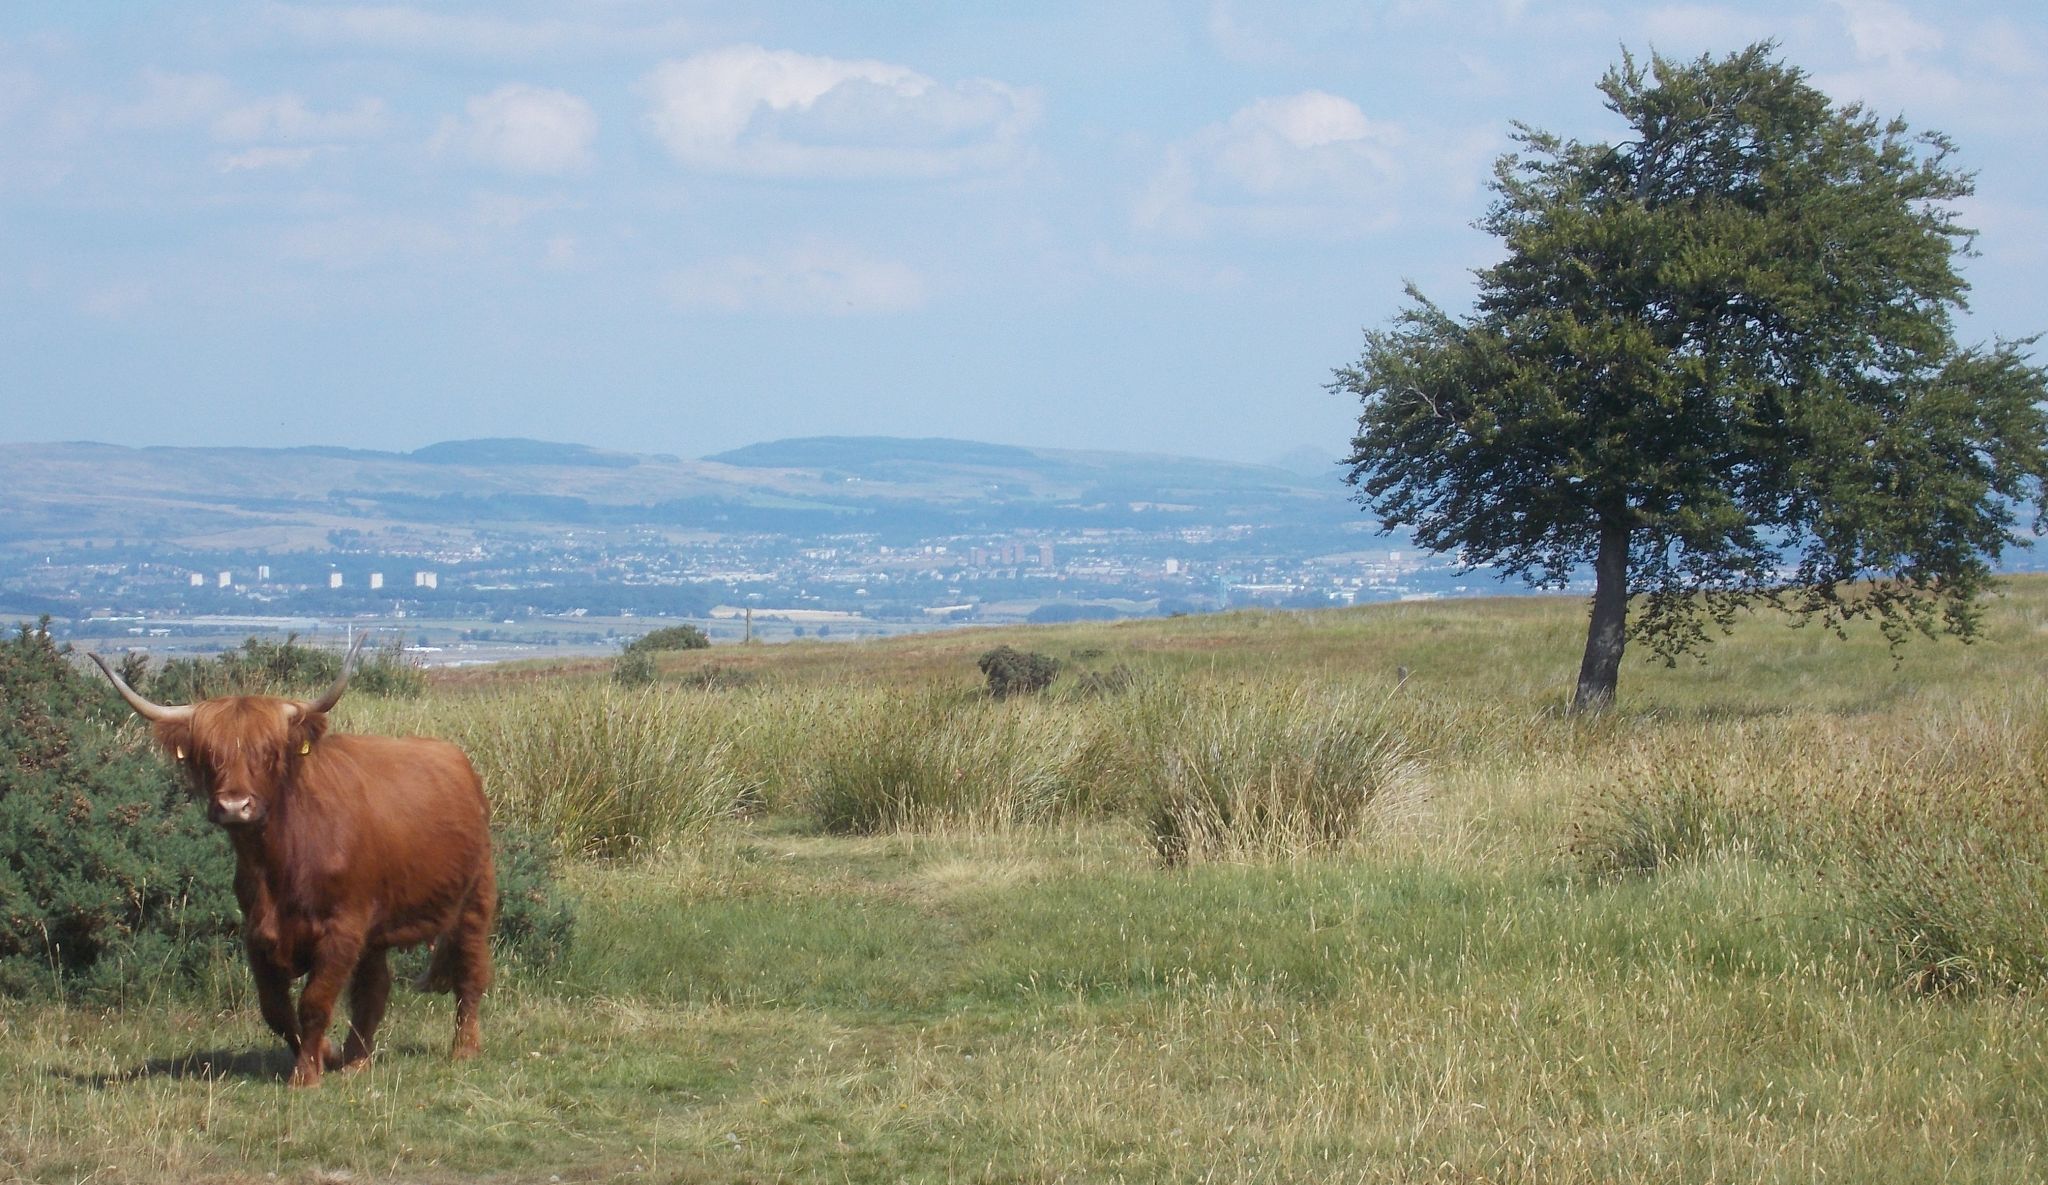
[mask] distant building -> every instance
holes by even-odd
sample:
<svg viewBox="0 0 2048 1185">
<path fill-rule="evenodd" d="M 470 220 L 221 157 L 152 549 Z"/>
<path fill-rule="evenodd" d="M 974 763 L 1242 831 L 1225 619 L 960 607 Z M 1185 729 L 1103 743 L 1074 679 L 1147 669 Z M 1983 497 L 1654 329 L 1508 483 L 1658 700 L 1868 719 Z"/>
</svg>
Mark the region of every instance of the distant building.
<svg viewBox="0 0 2048 1185">
<path fill-rule="evenodd" d="M 414 575 L 415 588 L 438 589 L 438 573 L 430 571 L 416 571 Z"/>
<path fill-rule="evenodd" d="M 1049 569 L 1055 566 L 1054 545 L 1048 542 L 1039 545 L 1039 563 L 1041 567 Z"/>
<path fill-rule="evenodd" d="M 341 589 L 344 585 L 344 575 L 338 572 L 334 572 L 329 574 L 329 589 Z"/>
<path fill-rule="evenodd" d="M 190 586 L 196 588 L 204 587 L 205 581 L 205 577 L 200 573 L 195 572 L 190 575 L 189 580 Z"/>
<path fill-rule="evenodd" d="M 259 565 L 257 572 L 257 580 L 266 582 L 270 580 L 272 576 L 270 565 Z"/>
<path fill-rule="evenodd" d="M 233 582 L 231 571 L 222 571 L 218 573 L 218 587 L 223 588 L 228 588 L 232 586 Z"/>
<path fill-rule="evenodd" d="M 369 575 L 369 589 L 376 590 L 383 588 L 384 578 L 382 572 L 374 572 Z"/>
</svg>

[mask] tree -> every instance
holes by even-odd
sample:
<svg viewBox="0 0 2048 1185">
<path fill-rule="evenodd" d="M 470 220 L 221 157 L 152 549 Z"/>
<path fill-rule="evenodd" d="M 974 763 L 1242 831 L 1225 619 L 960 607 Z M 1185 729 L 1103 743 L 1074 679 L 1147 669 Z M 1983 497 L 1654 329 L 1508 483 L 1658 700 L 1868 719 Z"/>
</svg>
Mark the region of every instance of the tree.
<svg viewBox="0 0 2048 1185">
<path fill-rule="evenodd" d="M 1955 266 L 1973 247 L 1952 206 L 1973 191 L 1971 176 L 1953 169 L 1951 142 L 1828 100 L 1763 42 L 1720 60 L 1623 59 L 1598 86 L 1631 135 L 1616 143 L 1580 144 L 1516 124 L 1517 151 L 1498 160 L 1483 228 L 1503 241 L 1505 260 L 1479 272 L 1475 312 L 1455 318 L 1408 286 L 1409 305 L 1330 386 L 1363 402 L 1346 478 L 1386 528 L 1409 527 L 1418 545 L 1556 589 L 1590 563 L 1595 586 L 1575 709 L 1611 704 L 1626 641 L 1639 639 L 1668 661 L 1698 649 L 1745 604 L 1780 603 L 1839 632 L 1849 619 L 1875 619 L 1895 647 L 1911 632 L 1972 634 L 1977 600 L 2003 547 L 2024 544 L 2014 517 L 2030 503 L 2038 521 L 2048 460 L 2047 376 L 2024 356 L 2033 339 L 1960 348 L 1953 329 L 1967 289 Z"/>
</svg>

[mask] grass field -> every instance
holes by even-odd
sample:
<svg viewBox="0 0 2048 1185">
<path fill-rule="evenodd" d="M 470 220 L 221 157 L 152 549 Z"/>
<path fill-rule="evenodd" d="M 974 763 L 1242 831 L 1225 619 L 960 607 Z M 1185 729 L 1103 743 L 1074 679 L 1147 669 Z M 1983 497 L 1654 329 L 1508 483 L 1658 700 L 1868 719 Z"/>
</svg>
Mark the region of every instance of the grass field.
<svg viewBox="0 0 2048 1185">
<path fill-rule="evenodd" d="M 561 965 L 510 969 L 485 1007 L 486 1055 L 459 1067 L 441 1058 L 453 1023 L 444 998 L 399 996 L 371 1068 L 298 1092 L 233 967 L 211 993 L 173 992 L 111 1008 L 0 1005 L 0 1174 L 35 1181 L 1428 1181 L 1432 1182 L 2027 1181 L 2048 1177 L 2048 938 L 2039 922 L 2048 882 L 2048 582 L 2020 581 L 1991 606 L 1976 645 L 1915 641 L 1895 664 L 1882 641 L 1746 620 L 1699 665 L 1625 667 L 1618 711 L 1592 722 L 1562 715 L 1584 628 L 1580 603 L 1515 599 L 935 635 L 870 644 L 720 649 L 670 657 L 652 689 L 615 688 L 600 668 L 463 674 L 416 700 L 344 700 L 342 727 L 452 735 L 474 752 L 503 816 L 557 838 L 582 917 Z M 993 702 L 979 696 L 975 655 L 1002 642 L 1058 657 L 1069 668 L 1047 696 Z"/>
</svg>

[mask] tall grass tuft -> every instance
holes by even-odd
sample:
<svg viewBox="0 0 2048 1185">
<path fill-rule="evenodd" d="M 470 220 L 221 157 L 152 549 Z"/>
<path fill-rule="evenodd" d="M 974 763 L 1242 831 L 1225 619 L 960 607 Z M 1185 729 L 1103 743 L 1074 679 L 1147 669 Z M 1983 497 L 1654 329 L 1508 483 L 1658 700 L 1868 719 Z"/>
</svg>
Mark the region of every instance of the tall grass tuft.
<svg viewBox="0 0 2048 1185">
<path fill-rule="evenodd" d="M 1601 762 L 1585 766 L 1590 785 L 1567 840 L 1567 850 L 1578 872 L 1594 880 L 1649 874 L 1692 861 L 1735 853 L 1763 858 L 1778 854 L 1786 842 L 1784 805 L 1799 792 L 1797 780 L 1805 758 L 1789 759 L 1790 739 L 1774 733 L 1766 740 L 1753 725 L 1725 725 L 1712 728 L 1676 726 L 1629 737 Z"/>
<path fill-rule="evenodd" d="M 2048 931 L 2042 921 L 2048 901 L 2048 697 L 2031 690 L 1966 713 L 1934 711 L 1891 732 L 1865 758 L 1855 783 L 1805 814 L 1821 823 L 1822 837 L 1835 849 L 1828 876 L 1846 910 L 1890 944 L 1907 984 L 1924 991 L 2039 989 L 2048 985 Z"/>
<path fill-rule="evenodd" d="M 1732 857 L 1770 861 L 1817 873 L 1829 903 L 1879 941 L 1903 982 L 1919 990 L 2022 989 L 2048 985 L 2048 935 L 2039 922 L 2048 899 L 2048 697 L 2032 692 L 1950 709 L 1914 700 L 1875 721 L 1803 718 L 1669 728 L 1637 738 L 1595 775 L 1566 848 L 1578 872 L 1597 878 L 1652 873 L 1683 863 Z"/>
<path fill-rule="evenodd" d="M 761 786 L 736 758 L 749 724 L 747 714 L 703 695 L 657 688 L 624 689 L 608 684 L 563 684 L 520 688 L 490 695 L 438 700 L 410 712 L 386 710 L 369 727 L 379 731 L 421 732 L 454 740 L 470 752 L 500 819 L 550 839 L 563 855 L 613 858 L 701 836 L 711 823 L 761 795 Z"/>
<path fill-rule="evenodd" d="M 1369 835 L 1377 808 L 1418 791 L 1420 766 L 1394 719 L 1388 697 L 1363 688 L 1304 682 L 1278 685 L 1188 683 L 1159 686 L 1146 693 L 1137 729 L 1147 826 L 1157 853 L 1169 863 L 1203 860 L 1266 860 L 1333 850 Z"/>
<path fill-rule="evenodd" d="M 907 696 L 866 696 L 854 727 L 841 730 L 802 773 L 799 796 L 805 810 L 827 831 L 863 834 L 949 825 L 995 830 L 1050 819 L 1084 802 L 1091 786 L 1090 763 L 1095 751 L 1085 717 L 1040 700 L 963 698 L 954 693 L 927 691 Z"/>
</svg>

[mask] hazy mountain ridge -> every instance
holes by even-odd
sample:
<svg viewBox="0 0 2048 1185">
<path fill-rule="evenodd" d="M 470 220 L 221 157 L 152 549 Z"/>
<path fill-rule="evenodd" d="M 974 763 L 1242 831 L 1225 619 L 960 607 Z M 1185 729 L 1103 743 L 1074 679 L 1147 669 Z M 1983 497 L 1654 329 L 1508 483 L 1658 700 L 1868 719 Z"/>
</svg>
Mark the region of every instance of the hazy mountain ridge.
<svg viewBox="0 0 2048 1185">
<path fill-rule="evenodd" d="M 599 524 L 799 533 L 857 526 L 916 534 L 996 526 L 1117 525 L 1133 516 L 1199 512 L 1207 520 L 1286 522 L 1355 516 L 1335 478 L 1323 483 L 1280 468 L 1154 455 L 1049 450 L 938 439 L 819 437 L 768 442 L 698 460 L 600 450 L 581 445 L 505 438 L 442 442 L 406 453 L 310 446 L 279 448 L 125 447 L 88 442 L 0 445 L 0 489 L 6 489 L 0 546 L 23 548 L 89 538 L 151 538 L 171 546 L 239 546 L 291 550 L 317 546 L 332 531 L 523 529 Z"/>
</svg>

